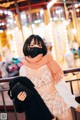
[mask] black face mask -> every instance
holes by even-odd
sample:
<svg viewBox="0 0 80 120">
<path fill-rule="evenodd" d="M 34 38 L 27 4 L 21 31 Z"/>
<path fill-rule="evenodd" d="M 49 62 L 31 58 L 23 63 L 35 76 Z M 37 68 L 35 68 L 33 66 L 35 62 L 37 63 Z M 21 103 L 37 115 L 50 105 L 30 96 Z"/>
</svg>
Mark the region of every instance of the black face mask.
<svg viewBox="0 0 80 120">
<path fill-rule="evenodd" d="M 43 52 L 42 48 L 34 47 L 30 48 L 28 51 L 29 55 L 33 58 L 37 56 L 38 54 L 42 54 Z"/>
</svg>

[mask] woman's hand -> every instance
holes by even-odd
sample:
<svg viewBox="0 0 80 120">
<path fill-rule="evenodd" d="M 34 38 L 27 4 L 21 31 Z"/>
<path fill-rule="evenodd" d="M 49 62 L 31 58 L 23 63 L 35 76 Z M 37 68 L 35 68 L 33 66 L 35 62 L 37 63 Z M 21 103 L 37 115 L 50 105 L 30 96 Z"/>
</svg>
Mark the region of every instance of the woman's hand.
<svg viewBox="0 0 80 120">
<path fill-rule="evenodd" d="M 17 97 L 20 101 L 24 101 L 27 96 L 26 92 L 20 92 Z"/>
<path fill-rule="evenodd" d="M 76 111 L 80 112 L 80 104 L 76 109 Z"/>
</svg>

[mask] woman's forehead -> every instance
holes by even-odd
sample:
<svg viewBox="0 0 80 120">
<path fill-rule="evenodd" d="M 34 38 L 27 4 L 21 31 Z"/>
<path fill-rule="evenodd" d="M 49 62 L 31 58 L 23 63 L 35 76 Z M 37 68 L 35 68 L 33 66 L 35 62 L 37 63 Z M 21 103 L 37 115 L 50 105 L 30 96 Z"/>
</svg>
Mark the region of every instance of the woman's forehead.
<svg viewBox="0 0 80 120">
<path fill-rule="evenodd" d="M 30 44 L 36 44 L 41 43 L 41 41 L 33 38 Z"/>
<path fill-rule="evenodd" d="M 31 44 L 34 44 L 34 37 L 31 42 Z"/>
</svg>

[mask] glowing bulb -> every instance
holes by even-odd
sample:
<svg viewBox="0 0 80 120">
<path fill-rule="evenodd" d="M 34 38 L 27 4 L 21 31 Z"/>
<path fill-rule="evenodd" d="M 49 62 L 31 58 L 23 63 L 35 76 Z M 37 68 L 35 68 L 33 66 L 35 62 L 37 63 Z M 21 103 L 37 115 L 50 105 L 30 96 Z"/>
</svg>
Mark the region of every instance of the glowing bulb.
<svg viewBox="0 0 80 120">
<path fill-rule="evenodd" d="M 79 7 L 78 6 L 78 4 L 75 4 L 75 8 Z"/>
<path fill-rule="evenodd" d="M 73 29 L 72 32 L 74 34 L 76 34 L 77 30 L 76 32 L 76 29 Z"/>
</svg>

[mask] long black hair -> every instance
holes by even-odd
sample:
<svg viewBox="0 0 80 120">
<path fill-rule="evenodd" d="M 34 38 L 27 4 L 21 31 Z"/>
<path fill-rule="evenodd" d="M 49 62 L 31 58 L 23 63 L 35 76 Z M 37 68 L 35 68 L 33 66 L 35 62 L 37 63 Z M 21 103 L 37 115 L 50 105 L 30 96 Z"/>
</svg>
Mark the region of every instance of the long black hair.
<svg viewBox="0 0 80 120">
<path fill-rule="evenodd" d="M 23 52 L 25 56 L 28 56 L 29 55 L 28 50 L 30 47 L 30 45 L 33 39 L 34 39 L 34 44 L 39 44 L 37 45 L 41 44 L 43 51 L 43 56 L 46 55 L 47 51 L 47 48 L 43 40 L 39 35 L 33 35 L 35 34 L 31 35 L 26 39 L 26 40 L 23 46 Z"/>
</svg>

